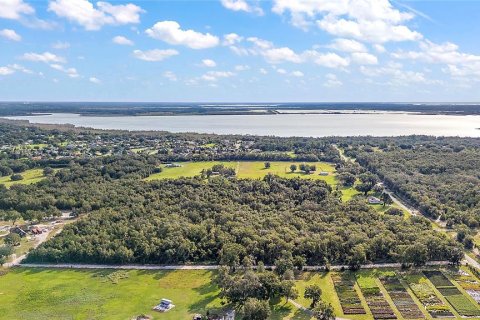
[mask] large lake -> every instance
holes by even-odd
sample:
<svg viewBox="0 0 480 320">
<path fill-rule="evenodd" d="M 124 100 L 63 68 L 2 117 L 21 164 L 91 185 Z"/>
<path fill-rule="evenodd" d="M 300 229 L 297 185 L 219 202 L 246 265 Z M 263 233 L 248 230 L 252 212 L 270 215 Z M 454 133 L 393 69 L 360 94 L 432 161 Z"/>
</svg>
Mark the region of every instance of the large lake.
<svg viewBox="0 0 480 320">
<path fill-rule="evenodd" d="M 293 114 L 247 115 L 161 116 L 115 116 L 111 117 L 83 116 L 75 114 L 60 113 L 45 115 L 6 117 L 10 119 L 28 120 L 33 123 L 64 124 L 101 129 L 146 130 L 154 130 L 176 132 L 195 132 L 202 133 L 235 134 L 320 137 L 329 136 L 357 136 L 361 135 L 382 136 L 392 136 L 416 134 L 442 136 L 480 137 L 480 116 L 423 115 L 418 114 L 379 112 L 363 114 Z"/>
</svg>

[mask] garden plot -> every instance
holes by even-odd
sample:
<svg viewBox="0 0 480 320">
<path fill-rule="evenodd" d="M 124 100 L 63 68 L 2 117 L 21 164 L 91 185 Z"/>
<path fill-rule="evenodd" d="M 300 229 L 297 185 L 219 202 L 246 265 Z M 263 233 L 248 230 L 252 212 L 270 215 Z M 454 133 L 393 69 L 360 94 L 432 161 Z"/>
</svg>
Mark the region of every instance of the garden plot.
<svg viewBox="0 0 480 320">
<path fill-rule="evenodd" d="M 390 296 L 396 307 L 401 314 L 405 319 L 424 319 L 425 317 L 406 289 L 400 282 L 397 276 L 389 276 L 381 278 L 381 281 L 387 292 Z"/>
<path fill-rule="evenodd" d="M 441 271 L 424 271 L 423 273 L 452 306 L 461 316 L 473 317 L 474 316 L 480 316 L 480 309 L 475 305 L 465 296 L 461 292 Z"/>
<path fill-rule="evenodd" d="M 374 277 L 359 275 L 357 278 L 357 282 L 372 313 L 374 319 L 398 319 L 390 306 L 386 300 L 383 294 L 377 284 Z"/>
<path fill-rule="evenodd" d="M 367 314 L 361 303 L 361 301 L 354 287 L 355 285 L 355 279 L 353 275 L 349 273 L 343 273 L 341 274 L 332 274 L 332 280 L 340 302 L 343 312 L 343 314 L 347 315 L 362 314 Z"/>
<path fill-rule="evenodd" d="M 462 270 L 458 270 L 458 272 L 456 272 L 452 273 L 452 277 L 477 303 L 480 303 L 480 283 L 471 275 L 467 272 Z"/>
<path fill-rule="evenodd" d="M 425 277 L 420 274 L 410 274 L 405 277 L 405 280 L 415 295 L 419 300 L 425 308 L 430 315 L 435 318 L 443 318 L 454 317 L 448 306 L 441 301 L 432 288 Z"/>
</svg>

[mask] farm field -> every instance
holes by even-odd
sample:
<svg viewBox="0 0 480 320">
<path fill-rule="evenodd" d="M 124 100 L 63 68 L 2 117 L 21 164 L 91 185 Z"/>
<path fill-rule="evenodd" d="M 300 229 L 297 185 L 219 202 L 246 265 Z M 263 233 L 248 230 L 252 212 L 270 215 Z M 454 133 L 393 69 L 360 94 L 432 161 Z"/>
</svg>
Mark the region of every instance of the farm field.
<svg viewBox="0 0 480 320">
<path fill-rule="evenodd" d="M 103 270 L 70 270 L 17 268 L 0 277 L 0 319 L 52 319 L 129 319 L 142 313 L 151 315 L 155 319 L 167 320 L 190 319 L 197 312 L 212 311 L 222 306 L 218 297 L 219 289 L 211 282 L 215 272 L 199 270 L 167 271 L 125 271 Z M 271 307 L 273 311 L 271 320 L 289 319 L 306 320 L 310 318 L 293 306 L 281 301 Z M 166 313 L 158 313 L 150 309 L 163 298 L 171 299 L 176 307 Z"/>
<path fill-rule="evenodd" d="M 23 180 L 17 181 L 12 181 L 10 177 L 11 176 L 8 176 L 0 177 L 0 185 L 4 185 L 8 188 L 15 184 L 31 184 L 36 183 L 40 181 L 45 177 L 43 173 L 43 169 L 32 169 L 21 173 L 22 177 L 23 175 Z"/>
<path fill-rule="evenodd" d="M 130 319 L 134 316 L 144 313 L 163 320 L 188 319 L 197 312 L 203 312 L 221 307 L 221 301 L 218 297 L 219 290 L 212 282 L 215 272 L 203 270 L 156 271 L 74 270 L 17 268 L 0 277 L 0 315 L 5 318 L 28 319 Z M 296 285 L 299 295 L 295 301 L 308 308 L 311 302 L 303 297 L 306 286 L 313 284 L 319 285 L 323 291 L 322 298 L 333 306 L 336 316 L 344 319 L 365 320 L 377 319 L 433 319 L 433 314 L 439 318 L 454 317 L 445 297 L 435 291 L 432 284 L 421 271 L 403 273 L 398 270 L 364 270 L 356 272 L 341 272 L 323 273 L 307 272 L 299 275 Z M 272 313 L 270 319 L 279 320 L 285 319 L 308 320 L 309 316 L 291 304 L 279 299 L 271 305 Z M 163 315 L 150 309 L 163 298 L 172 299 L 176 307 Z M 342 307 L 346 310 L 350 308 L 358 308 L 356 313 L 344 314 Z M 424 308 L 421 302 L 428 303 L 429 315 Z M 445 274 L 458 274 L 458 271 L 449 271 Z M 462 292 L 461 296 L 468 300 L 468 296 Z"/>
</svg>

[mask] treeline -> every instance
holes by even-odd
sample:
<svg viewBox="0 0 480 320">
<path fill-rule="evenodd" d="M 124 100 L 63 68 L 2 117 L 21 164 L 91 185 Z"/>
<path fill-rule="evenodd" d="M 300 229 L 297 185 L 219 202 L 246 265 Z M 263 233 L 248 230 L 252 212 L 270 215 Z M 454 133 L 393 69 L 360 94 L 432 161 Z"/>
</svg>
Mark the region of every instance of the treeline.
<svg viewBox="0 0 480 320">
<path fill-rule="evenodd" d="M 465 224 L 472 228 L 480 227 L 480 177 L 478 169 L 480 165 L 480 152 L 479 141 L 472 139 L 438 139 L 430 138 L 430 140 L 391 143 L 377 146 L 361 145 L 347 147 L 347 153 L 355 157 L 362 166 L 375 173 L 381 178 L 390 189 L 413 205 L 419 208 L 421 212 L 434 219 L 438 218 L 447 222 L 447 226 L 452 227 L 459 224 Z"/>
<path fill-rule="evenodd" d="M 263 180 L 238 180 L 234 178 L 214 177 L 207 181 L 199 178 L 161 181 L 148 183 L 126 177 L 114 180 L 108 175 L 98 175 L 98 169 L 85 166 L 77 168 L 73 167 L 35 187 L 26 187 L 22 196 L 27 198 L 43 191 L 42 198 L 48 195 L 52 206 L 63 209 L 72 208 L 89 214 L 73 224 L 65 227 L 64 231 L 35 250 L 28 257 L 28 262 L 71 262 L 116 264 L 133 263 L 235 263 L 249 257 L 255 263 L 275 264 L 286 256 L 291 257 L 291 263 L 297 262 L 313 265 L 348 264 L 353 267 L 369 262 L 401 262 L 407 264 L 422 264 L 430 260 L 460 260 L 461 252 L 452 240 L 439 233 L 432 231 L 428 222 L 421 218 L 413 218 L 406 221 L 401 217 L 379 215 L 362 202 L 342 203 L 322 180 L 283 179 L 269 175 Z M 16 205 L 18 198 L 8 202 Z"/>
</svg>

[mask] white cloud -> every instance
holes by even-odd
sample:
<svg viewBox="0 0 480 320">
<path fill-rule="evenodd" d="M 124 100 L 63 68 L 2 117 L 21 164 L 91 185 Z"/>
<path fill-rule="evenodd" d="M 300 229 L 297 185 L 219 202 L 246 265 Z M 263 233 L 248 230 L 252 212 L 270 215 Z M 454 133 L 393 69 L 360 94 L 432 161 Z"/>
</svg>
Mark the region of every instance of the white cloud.
<svg viewBox="0 0 480 320">
<path fill-rule="evenodd" d="M 243 41 L 244 38 L 241 36 L 235 33 L 232 33 L 224 35 L 224 40 L 223 44 L 227 46 L 234 45 Z"/>
<path fill-rule="evenodd" d="M 366 52 L 368 51 L 364 44 L 354 40 L 339 38 L 340 39 L 335 39 L 328 47 L 335 50 L 339 51 L 348 52 Z"/>
<path fill-rule="evenodd" d="M 216 81 L 220 78 L 229 78 L 235 76 L 235 73 L 228 71 L 210 71 L 206 73 L 200 78 L 206 81 Z"/>
<path fill-rule="evenodd" d="M 418 61 L 434 64 L 444 64 L 445 66 L 442 70 L 445 72 L 450 74 L 455 77 L 475 76 L 476 77 L 480 76 L 480 55 L 469 54 L 460 51 L 458 45 L 448 42 L 441 44 L 437 44 L 427 40 L 420 43 L 420 51 L 407 51 L 409 52 L 399 51 L 391 55 L 395 58 L 400 59 L 420 60 Z"/>
<path fill-rule="evenodd" d="M 105 25 L 117 25 L 136 24 L 140 22 L 140 14 L 144 12 L 144 10 L 138 6 L 133 4 L 117 5 L 113 5 L 107 2 L 100 1 L 96 3 L 96 7 L 88 0 L 54 0 L 49 3 L 48 10 L 54 12 L 57 16 L 65 18 L 82 26 L 87 30 L 99 30 Z"/>
<path fill-rule="evenodd" d="M 274 47 L 273 43 L 269 41 L 261 39 L 254 37 L 246 39 L 250 42 L 254 44 L 254 49 L 249 52 L 254 54 L 258 54 L 264 57 L 269 63 L 276 64 L 285 62 L 302 63 L 302 57 L 296 53 L 291 49 L 287 47 L 282 47 L 280 48 Z"/>
<path fill-rule="evenodd" d="M 163 76 L 169 80 L 174 82 L 178 80 L 178 79 L 175 73 L 171 71 L 167 71 L 165 72 L 164 72 Z"/>
<path fill-rule="evenodd" d="M 11 64 L 13 65 L 9 65 L 8 67 L 17 71 L 18 71 L 28 74 L 33 74 L 33 71 L 30 70 L 21 65 L 17 64 Z"/>
<path fill-rule="evenodd" d="M 287 74 L 287 71 L 286 70 L 282 68 L 278 68 L 277 70 L 276 68 L 277 73 L 282 74 Z"/>
<path fill-rule="evenodd" d="M 130 3 L 123 5 L 113 5 L 107 2 L 97 2 L 97 5 L 100 10 L 110 16 L 114 18 L 114 24 L 121 25 L 132 24 L 136 24 L 140 23 L 140 14 L 145 12 L 143 9 L 136 5 Z"/>
<path fill-rule="evenodd" d="M 337 36 L 350 37 L 361 40 L 376 43 L 383 43 L 392 41 L 396 42 L 405 41 L 412 41 L 419 40 L 423 37 L 420 33 L 411 30 L 407 27 L 402 25 L 393 25 L 381 20 L 371 21 L 361 21 L 361 22 L 343 19 L 338 19 L 334 17 L 327 17 L 317 22 L 317 24 L 320 28 L 329 33 Z"/>
<path fill-rule="evenodd" d="M 221 0 L 221 4 L 226 8 L 230 10 L 237 11 L 252 12 L 261 15 L 263 15 L 263 10 L 258 6 L 257 5 L 248 3 L 246 0 Z"/>
<path fill-rule="evenodd" d="M 95 84 L 100 84 L 101 82 L 98 78 L 94 77 L 90 77 L 89 80 L 91 82 Z"/>
<path fill-rule="evenodd" d="M 325 87 L 331 88 L 338 87 L 343 85 L 343 82 L 339 80 L 335 74 L 332 74 L 330 73 L 326 75 L 326 81 L 324 84 Z"/>
<path fill-rule="evenodd" d="M 50 67 L 56 70 L 66 73 L 69 77 L 73 78 L 77 78 L 80 76 L 77 71 L 76 68 L 66 68 L 62 65 L 58 64 L 50 64 Z"/>
<path fill-rule="evenodd" d="M 204 49 L 214 47 L 219 44 L 219 38 L 209 33 L 204 34 L 193 30 L 182 30 L 176 21 L 161 21 L 163 22 L 158 22 L 151 28 L 145 31 L 147 35 L 155 39 L 161 40 L 173 45 L 183 45 L 193 49 Z"/>
<path fill-rule="evenodd" d="M 409 28 L 403 24 L 412 19 L 415 15 L 410 12 L 402 12 L 391 5 L 390 0 L 274 0 L 273 11 L 278 14 L 290 13 L 291 21 L 295 26 L 305 29 L 312 24 L 315 19 L 318 27 L 327 32 L 336 36 L 354 38 L 359 40 L 377 43 L 382 43 L 392 41 L 401 41 L 418 40 L 422 38 L 421 34 Z"/>
<path fill-rule="evenodd" d="M 265 75 L 269 73 L 268 72 L 265 68 L 260 68 L 259 70 L 261 74 Z"/>
<path fill-rule="evenodd" d="M 202 66 L 206 67 L 210 67 L 211 68 L 216 67 L 216 65 L 217 65 L 215 61 L 210 59 L 205 59 L 203 60 L 202 61 Z"/>
<path fill-rule="evenodd" d="M 376 51 L 380 53 L 384 53 L 386 52 L 386 48 L 382 45 L 378 44 L 374 44 L 373 46 Z"/>
<path fill-rule="evenodd" d="M 358 64 L 367 65 L 374 65 L 378 64 L 378 58 L 375 56 L 369 53 L 363 52 L 354 52 L 356 53 L 352 53 L 351 56 L 352 61 Z"/>
<path fill-rule="evenodd" d="M 13 74 L 14 72 L 15 74 L 15 70 L 9 67 L 0 67 L 0 76 L 4 76 Z"/>
<path fill-rule="evenodd" d="M 36 62 L 53 63 L 64 63 L 66 62 L 65 58 L 61 57 L 49 52 L 46 52 L 42 53 L 25 53 L 21 58 L 24 60 L 32 61 Z"/>
<path fill-rule="evenodd" d="M 66 42 L 63 42 L 59 41 L 55 43 L 51 46 L 55 49 L 59 50 L 66 49 L 70 48 L 70 43 Z"/>
<path fill-rule="evenodd" d="M 134 42 L 127 38 L 123 36 L 115 36 L 112 40 L 113 43 L 120 45 L 125 45 L 130 46 L 134 45 Z"/>
<path fill-rule="evenodd" d="M 171 49 L 162 50 L 158 49 L 154 49 L 152 50 L 145 51 L 139 50 L 135 50 L 133 53 L 136 58 L 141 60 L 153 62 L 160 61 L 164 60 L 170 57 L 175 56 L 179 54 L 178 51 Z"/>
<path fill-rule="evenodd" d="M 246 65 L 236 65 L 235 68 L 236 71 L 245 71 L 250 69 L 250 66 Z"/>
<path fill-rule="evenodd" d="M 22 0 L 0 0 L 0 18 L 10 19 L 14 20 L 18 20 L 24 15 L 30 15 L 35 13 L 33 7 L 26 3 Z"/>
<path fill-rule="evenodd" d="M 305 52 L 304 55 L 310 59 L 318 65 L 329 68 L 343 68 L 348 67 L 350 63 L 349 59 L 342 57 L 335 53 L 322 53 L 315 51 L 311 50 Z"/>
<path fill-rule="evenodd" d="M 300 71 L 294 71 L 290 74 L 294 77 L 303 77 L 304 75 L 304 73 Z"/>
<path fill-rule="evenodd" d="M 437 84 L 441 82 L 439 81 L 430 80 L 425 77 L 424 73 L 420 72 L 412 71 L 404 71 L 401 64 L 395 63 L 389 63 L 383 67 L 370 67 L 360 66 L 360 72 L 369 77 L 379 77 L 384 76 L 387 80 L 386 84 L 400 86 L 407 86 L 413 83 L 422 84 Z"/>
<path fill-rule="evenodd" d="M 2 29 L 4 30 L 0 30 L 0 37 L 3 37 L 9 40 L 16 41 L 21 41 L 22 37 L 13 30 L 11 29 Z"/>
</svg>

